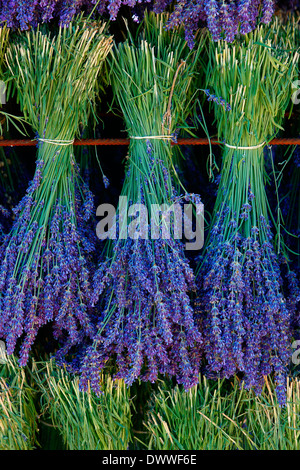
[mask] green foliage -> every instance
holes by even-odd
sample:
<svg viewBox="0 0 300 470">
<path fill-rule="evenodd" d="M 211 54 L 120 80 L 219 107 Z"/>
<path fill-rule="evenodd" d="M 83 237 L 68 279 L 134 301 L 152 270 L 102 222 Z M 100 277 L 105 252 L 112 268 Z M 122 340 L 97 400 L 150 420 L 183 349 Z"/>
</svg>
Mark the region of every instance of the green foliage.
<svg viewBox="0 0 300 470">
<path fill-rule="evenodd" d="M 126 450 L 132 438 L 131 421 L 131 401 L 129 392 L 123 381 L 113 381 L 110 376 L 102 375 L 101 380 L 103 395 L 97 396 L 91 392 L 80 392 L 78 382 L 78 378 L 71 375 L 64 369 L 56 366 L 54 360 L 43 362 L 34 362 L 32 370 L 34 378 L 40 393 L 41 416 L 57 428 L 67 450 Z"/>
<path fill-rule="evenodd" d="M 179 386 L 172 387 L 162 384 L 158 392 L 154 393 L 151 400 L 151 405 L 144 424 L 149 433 L 150 438 L 146 445 L 148 449 L 157 450 L 300 450 L 300 389 L 298 379 L 293 379 L 288 382 L 288 398 L 286 407 L 280 407 L 276 399 L 274 383 L 269 379 L 265 381 L 265 386 L 261 396 L 255 396 L 253 392 L 244 389 L 237 378 L 232 381 L 211 381 L 200 376 L 199 384 L 188 392 L 183 391 Z"/>
</svg>

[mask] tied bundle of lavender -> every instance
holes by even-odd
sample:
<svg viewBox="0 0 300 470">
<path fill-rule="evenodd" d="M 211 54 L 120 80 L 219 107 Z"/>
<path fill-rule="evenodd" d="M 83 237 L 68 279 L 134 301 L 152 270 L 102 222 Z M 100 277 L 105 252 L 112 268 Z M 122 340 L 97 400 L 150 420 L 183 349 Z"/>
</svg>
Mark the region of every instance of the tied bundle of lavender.
<svg viewBox="0 0 300 470">
<path fill-rule="evenodd" d="M 180 24 L 184 25 L 186 39 L 191 48 L 195 45 L 195 33 L 198 29 L 200 22 L 208 28 L 215 41 L 224 37 L 226 41 L 232 42 L 239 31 L 243 34 L 251 32 L 261 23 L 268 24 L 272 18 L 276 4 L 276 0 L 182 0 L 173 2 L 173 0 L 32 0 L 0 0 L 0 24 L 6 22 L 9 27 L 24 30 L 41 23 L 45 23 L 57 18 L 60 25 L 68 25 L 72 18 L 81 11 L 96 12 L 102 15 L 107 12 L 111 20 L 116 20 L 120 11 L 123 6 L 131 7 L 133 21 L 140 21 L 146 8 L 152 8 L 155 13 L 161 13 L 171 8 L 171 14 L 166 27 L 175 29 Z M 289 2 L 288 8 L 292 10 L 297 8 L 298 2 L 294 0 Z"/>
<path fill-rule="evenodd" d="M 106 25 L 79 18 L 74 23 L 53 33 L 43 33 L 39 28 L 21 35 L 18 43 L 11 44 L 6 55 L 7 63 L 15 83 L 22 112 L 37 134 L 38 148 L 35 174 L 27 189 L 26 194 L 14 210 L 15 221 L 0 250 L 0 337 L 5 339 L 8 355 L 19 347 L 20 365 L 26 364 L 31 347 L 40 328 L 49 322 L 53 322 L 54 336 L 62 345 L 66 336 L 71 344 L 80 341 L 82 335 L 92 333 L 87 311 L 87 300 L 90 293 L 89 277 L 90 273 L 90 254 L 93 249 L 86 232 L 87 222 L 93 209 L 93 199 L 91 193 L 79 177 L 79 173 L 73 153 L 73 140 L 78 134 L 81 123 L 86 127 L 95 97 L 96 85 L 102 65 L 112 46 L 112 39 L 106 35 Z"/>
<path fill-rule="evenodd" d="M 127 131 L 131 139 L 126 175 L 114 224 L 110 225 L 110 237 L 104 259 L 95 275 L 92 300 L 98 309 L 97 332 L 91 344 L 74 360 L 73 367 L 77 366 L 81 376 L 80 385 L 85 390 L 89 385 L 99 394 L 99 372 L 112 362 L 117 370 L 115 376 L 130 385 L 137 379 L 154 382 L 160 374 L 168 374 L 189 389 L 198 379 L 201 337 L 194 322 L 189 295 L 195 288 L 193 272 L 186 258 L 182 240 L 175 238 L 172 226 L 169 237 L 163 235 L 164 224 L 159 214 L 152 218 L 152 207 L 169 207 L 176 201 L 181 201 L 181 196 L 175 192 L 174 182 L 177 178 L 173 168 L 171 142 L 173 134 L 178 127 L 185 125 L 193 93 L 193 84 L 198 58 L 204 43 L 204 38 L 199 34 L 198 48 L 191 52 L 185 42 L 182 28 L 170 33 L 163 28 L 167 17 L 147 14 L 136 38 L 130 38 L 116 46 L 110 58 L 112 87 L 125 119 Z M 137 204 L 139 215 L 134 222 L 131 217 L 136 215 Z M 193 202 L 197 202 L 197 196 L 189 195 Z M 131 232 L 132 224 L 138 223 Z M 183 197 L 189 198 L 183 190 Z M 153 224 L 155 231 L 149 228 Z"/>
<path fill-rule="evenodd" d="M 217 96 L 223 96 L 232 109 L 228 112 L 224 107 L 216 106 L 215 110 L 219 139 L 225 143 L 221 175 L 210 231 L 199 266 L 198 279 L 199 288 L 198 311 L 202 324 L 207 371 L 227 377 L 240 372 L 243 376 L 245 386 L 259 392 L 265 376 L 274 372 L 276 378 L 278 398 L 282 404 L 285 399 L 286 373 L 291 356 L 290 347 L 289 320 L 290 315 L 282 290 L 282 284 L 276 246 L 280 247 L 279 229 L 271 215 L 265 189 L 264 147 L 281 126 L 291 95 L 291 84 L 297 71 L 298 54 L 295 50 L 293 23 L 283 27 L 275 20 L 270 27 L 262 27 L 231 45 L 222 41 L 210 45 L 210 63 L 207 74 L 209 84 Z"/>
</svg>

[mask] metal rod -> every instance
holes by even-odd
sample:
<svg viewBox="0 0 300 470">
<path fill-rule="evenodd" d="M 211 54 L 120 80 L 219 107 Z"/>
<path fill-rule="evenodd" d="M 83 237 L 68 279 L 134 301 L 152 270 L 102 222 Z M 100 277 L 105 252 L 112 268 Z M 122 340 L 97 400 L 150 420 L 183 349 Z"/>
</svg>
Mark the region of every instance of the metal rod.
<svg viewBox="0 0 300 470">
<path fill-rule="evenodd" d="M 130 144 L 130 140 L 125 138 L 120 138 L 108 139 L 102 138 L 104 139 L 89 139 L 75 140 L 73 145 L 80 146 L 125 146 Z M 34 139 L 4 139 L 0 141 L 0 147 L 32 147 L 37 145 L 37 141 Z M 209 145 L 209 140 L 205 138 L 182 138 L 177 140 L 177 144 L 171 144 L 174 145 Z M 300 145 L 300 138 L 275 138 L 269 142 L 269 145 Z M 211 145 L 220 145 L 223 143 L 216 141 L 211 141 Z"/>
</svg>

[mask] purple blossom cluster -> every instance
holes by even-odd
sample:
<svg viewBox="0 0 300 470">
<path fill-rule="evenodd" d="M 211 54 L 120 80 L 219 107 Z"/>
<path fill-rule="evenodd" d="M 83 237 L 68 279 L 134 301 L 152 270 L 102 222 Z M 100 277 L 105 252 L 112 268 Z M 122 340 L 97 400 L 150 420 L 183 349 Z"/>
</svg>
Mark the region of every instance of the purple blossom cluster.
<svg viewBox="0 0 300 470">
<path fill-rule="evenodd" d="M 195 39 L 194 35 L 200 24 L 206 25 L 214 41 L 224 39 L 229 42 L 233 41 L 239 32 L 245 34 L 255 29 L 259 23 L 268 23 L 271 19 L 275 10 L 275 0 L 235 0 L 231 1 L 209 0 L 183 0 L 179 2 L 176 2 L 174 12 L 171 13 L 168 23 L 168 27 L 172 28 L 180 22 L 184 24 L 186 35 L 186 39 L 190 47 L 193 47 Z M 169 2 L 168 1 L 153 5 L 156 12 L 161 12 Z"/>
<path fill-rule="evenodd" d="M 95 392 L 99 392 L 99 373 L 106 365 L 108 360 L 114 357 L 118 370 L 115 377 L 124 379 L 127 385 L 131 385 L 137 378 L 146 381 L 155 382 L 160 374 L 173 377 L 187 389 L 197 383 L 201 358 L 201 335 L 195 324 L 189 293 L 195 290 L 194 275 L 183 253 L 181 242 L 173 240 L 129 240 L 119 241 L 114 245 L 114 259 L 101 264 L 94 278 L 93 297 L 94 301 L 100 298 L 99 315 L 96 334 L 91 345 L 87 348 L 79 369 L 81 387 L 87 390 L 89 382 Z"/>
<path fill-rule="evenodd" d="M 211 237 L 201 264 L 201 272 L 198 279 L 199 297 L 196 303 L 196 311 L 201 322 L 205 357 L 207 362 L 205 372 L 228 378 L 236 374 L 242 374 L 245 387 L 254 389 L 259 394 L 264 382 L 264 376 L 275 373 L 278 399 L 282 405 L 286 402 L 286 377 L 291 356 L 291 335 L 290 324 L 293 305 L 287 304 L 283 291 L 280 265 L 272 243 L 272 235 L 268 224 L 264 217 L 259 217 L 259 224 L 251 228 L 251 236 L 245 237 L 238 229 L 235 214 L 231 214 L 232 224 L 222 223 L 231 211 L 228 207 L 219 212 L 217 221 L 211 230 Z M 249 203 L 245 213 L 251 211 L 252 207 Z"/>
<path fill-rule="evenodd" d="M 295 166 L 299 169 L 300 167 L 300 146 L 298 145 L 297 145 L 294 151 L 293 157 Z"/>
<path fill-rule="evenodd" d="M 148 225 L 147 235 L 132 237 L 121 239 L 121 212 L 117 218 L 117 238 L 103 257 L 94 276 L 90 300 L 97 313 L 94 317 L 96 333 L 91 343 L 85 343 L 72 364 L 68 366 L 80 374 L 80 387 L 87 391 L 89 384 L 95 392 L 99 393 L 99 373 L 112 359 L 117 367 L 116 378 L 122 378 L 128 386 L 138 379 L 145 381 L 155 382 L 160 375 L 174 377 L 186 390 L 197 383 L 200 371 L 202 338 L 196 324 L 190 296 L 196 289 L 194 273 L 186 257 L 182 240 L 176 239 L 171 235 L 166 240 L 162 235 L 162 228 L 159 224 L 156 239 L 151 238 L 151 230 Z M 199 196 L 194 194 L 176 195 L 169 170 L 163 162 L 154 157 L 152 147 L 148 141 L 144 159 L 149 162 L 149 175 L 153 174 L 153 167 L 158 164 L 161 170 L 154 181 L 157 188 L 164 188 L 171 201 L 183 204 L 184 200 L 194 203 L 199 203 Z M 146 177 L 140 188 L 141 202 L 145 204 L 149 183 L 148 179 L 155 175 Z M 127 189 L 131 187 L 127 180 L 135 181 L 136 161 L 127 173 L 127 179 L 124 184 Z M 131 201 L 130 190 L 127 198 Z"/>
<path fill-rule="evenodd" d="M 65 25 L 70 22 L 74 15 L 78 13 L 86 6 L 91 8 L 95 2 L 91 1 L 79 0 L 17 0 L 2 0 L 0 3 L 0 23 L 6 22 L 8 27 L 13 28 L 20 28 L 22 31 L 36 26 L 40 23 L 46 23 L 55 18 L 59 19 L 60 24 Z"/>
<path fill-rule="evenodd" d="M 172 28 L 181 23 L 185 25 L 186 38 L 191 48 L 194 45 L 194 34 L 201 23 L 207 26 L 214 41 L 223 38 L 227 41 L 232 42 L 239 31 L 244 34 L 254 30 L 259 22 L 268 23 L 272 18 L 275 8 L 275 0 L 183 0 L 175 2 L 175 8 L 171 11 L 168 23 L 168 28 Z M 19 1 L 13 0 L 1 0 L 0 5 L 0 22 L 7 22 L 8 27 L 26 29 L 39 23 L 46 23 L 56 18 L 61 25 L 67 25 L 75 15 L 83 11 L 89 13 L 94 11 L 102 15 L 107 14 L 112 21 L 116 19 L 121 7 L 125 5 L 131 8 L 134 18 L 138 18 L 145 8 L 153 9 L 157 14 L 167 10 L 172 2 L 171 0 L 51 0 L 23 0 Z"/>
<path fill-rule="evenodd" d="M 300 11 L 300 1 L 298 0 L 277 0 L 276 3 L 276 5 L 280 10 L 285 11 Z"/>
<path fill-rule="evenodd" d="M 59 183 L 53 182 L 51 195 L 54 199 L 51 204 L 45 199 L 39 199 L 37 195 L 48 175 L 44 173 L 44 161 L 38 158 L 35 174 L 27 190 L 26 194 L 14 210 L 15 220 L 11 229 L 4 239 L 0 249 L 0 337 L 6 341 L 7 353 L 11 354 L 18 350 L 20 365 L 25 365 L 37 334 L 46 323 L 52 322 L 54 338 L 58 340 L 64 354 L 75 344 L 80 343 L 86 335 L 91 336 L 94 332 L 89 316 L 88 301 L 90 294 L 90 269 L 92 269 L 92 252 L 94 248 L 91 235 L 87 231 L 87 222 L 93 211 L 93 201 L 88 189 L 84 186 L 79 189 L 76 183 L 76 173 L 66 176 L 69 182 L 67 194 L 60 198 Z"/>
</svg>

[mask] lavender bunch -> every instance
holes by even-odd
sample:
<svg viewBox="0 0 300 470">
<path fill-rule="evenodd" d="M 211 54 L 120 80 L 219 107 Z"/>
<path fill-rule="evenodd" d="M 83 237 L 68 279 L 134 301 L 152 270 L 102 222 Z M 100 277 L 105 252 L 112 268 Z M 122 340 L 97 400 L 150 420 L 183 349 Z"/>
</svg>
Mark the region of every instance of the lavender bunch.
<svg viewBox="0 0 300 470">
<path fill-rule="evenodd" d="M 39 28 L 21 35 L 19 43 L 11 44 L 6 55 L 8 66 L 14 79 L 22 112 L 37 134 L 38 148 L 35 174 L 27 189 L 26 194 L 14 210 L 15 221 L 0 250 L 0 337 L 5 340 L 9 355 L 20 346 L 19 355 L 21 365 L 26 364 L 30 350 L 41 327 L 52 321 L 54 336 L 62 345 L 66 336 L 71 344 L 80 342 L 83 335 L 91 335 L 93 330 L 88 317 L 88 300 L 90 293 L 90 259 L 93 248 L 87 235 L 87 222 L 93 210 L 93 198 L 87 186 L 81 181 L 73 153 L 73 141 L 79 130 L 80 124 L 86 125 L 95 97 L 96 83 L 103 63 L 112 45 L 112 39 L 106 35 L 106 25 L 78 18 L 76 22 L 53 33 L 42 33 Z"/>
<path fill-rule="evenodd" d="M 131 218 L 127 213 L 134 209 L 134 204 L 142 204 L 150 215 L 153 204 L 169 206 L 181 196 L 176 194 L 174 182 L 177 178 L 173 168 L 171 142 L 172 135 L 177 128 L 183 126 L 190 109 L 197 59 L 203 47 L 203 38 L 199 36 L 198 48 L 191 52 L 185 42 L 182 28 L 170 33 L 163 28 L 167 17 L 150 14 L 145 17 L 137 38 L 130 37 L 123 43 L 116 45 L 110 58 L 112 87 L 116 98 L 123 113 L 128 134 L 131 138 L 125 179 L 121 195 L 129 203 L 124 206 L 120 201 L 115 222 L 116 239 L 109 240 L 105 254 L 94 277 L 92 300 L 99 313 L 96 319 L 97 331 L 92 342 L 75 359 L 81 378 L 81 389 L 87 389 L 90 383 L 96 393 L 100 393 L 99 384 L 100 371 L 113 362 L 116 368 L 115 378 L 124 379 L 128 386 L 138 379 L 155 382 L 160 374 L 172 376 L 187 389 L 198 381 L 201 350 L 201 336 L 194 321 L 190 295 L 195 288 L 194 275 L 185 255 L 183 241 L 175 238 L 172 229 L 168 239 L 162 236 L 163 223 L 159 215 L 155 220 L 156 238 L 150 230 L 150 221 L 147 215 L 148 226 L 142 210 L 136 231 L 127 236 Z M 190 196 L 194 201 L 197 196 Z M 187 197 L 183 190 L 183 197 Z"/>
<path fill-rule="evenodd" d="M 222 41 L 210 44 L 210 63 L 207 74 L 208 84 L 217 96 L 222 95 L 231 107 L 230 112 L 218 105 L 214 107 L 218 128 L 219 139 L 225 143 L 220 181 L 209 234 L 197 274 L 199 293 L 197 309 L 202 328 L 207 373 L 230 377 L 237 373 L 242 374 L 245 386 L 259 393 L 266 375 L 275 373 L 279 401 L 284 404 L 287 369 L 291 358 L 290 339 L 290 311 L 283 293 L 278 253 L 282 245 L 279 228 L 271 214 L 265 188 L 266 181 L 264 147 L 281 127 L 291 95 L 291 84 L 296 73 L 299 56 L 295 51 L 294 30 L 290 24 L 284 27 L 276 21 L 268 28 L 262 26 L 232 46 Z"/>
<path fill-rule="evenodd" d="M 285 12 L 289 12 L 300 11 L 300 1 L 298 0 L 287 0 L 281 1 L 283 0 L 277 0 L 276 3 L 276 7 L 281 10 Z"/>
</svg>

